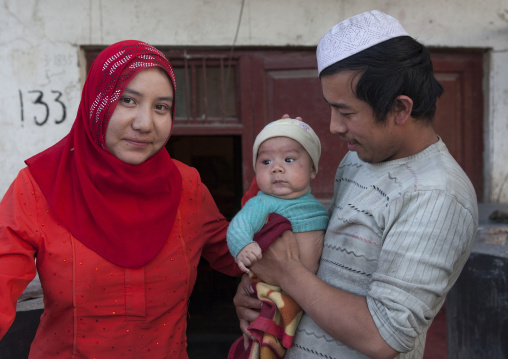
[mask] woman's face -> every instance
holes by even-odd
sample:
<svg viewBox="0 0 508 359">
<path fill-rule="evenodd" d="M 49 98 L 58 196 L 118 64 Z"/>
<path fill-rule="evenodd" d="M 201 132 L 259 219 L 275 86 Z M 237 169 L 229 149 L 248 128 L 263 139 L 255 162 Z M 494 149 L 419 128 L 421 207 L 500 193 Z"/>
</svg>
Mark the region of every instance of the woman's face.
<svg viewBox="0 0 508 359">
<path fill-rule="evenodd" d="M 163 147 L 170 134 L 172 126 L 172 111 L 174 91 L 169 79 L 159 68 L 152 67 L 142 70 L 132 79 L 123 93 L 108 123 L 106 132 L 105 141 L 106 148 L 116 157 L 124 162 L 136 165 L 142 163 L 151 157 Z"/>
</svg>

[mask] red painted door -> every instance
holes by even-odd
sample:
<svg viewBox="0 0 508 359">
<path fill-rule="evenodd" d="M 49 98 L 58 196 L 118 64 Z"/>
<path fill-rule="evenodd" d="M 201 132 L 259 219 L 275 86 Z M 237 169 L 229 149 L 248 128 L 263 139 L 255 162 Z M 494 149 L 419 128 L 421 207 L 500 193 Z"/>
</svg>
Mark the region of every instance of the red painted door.
<svg viewBox="0 0 508 359">
<path fill-rule="evenodd" d="M 330 109 L 323 99 L 320 83 L 317 77 L 316 62 L 314 52 L 295 52 L 289 54 L 264 54 L 263 65 L 263 73 L 259 77 L 256 90 L 264 112 L 264 124 L 280 117 L 283 113 L 288 113 L 292 116 L 300 116 L 313 127 L 321 139 L 323 151 L 320 162 L 320 172 L 312 186 L 312 190 L 316 197 L 325 200 L 332 197 L 334 177 L 337 166 L 347 150 L 338 137 L 329 133 Z M 473 183 L 479 199 L 483 197 L 483 124 L 482 53 L 471 51 L 440 51 L 432 52 L 435 75 L 445 89 L 443 96 L 438 100 L 434 126 L 436 132 L 440 135 L 454 157 L 462 167 Z M 262 124 L 256 123 L 253 129 L 258 132 Z"/>
</svg>

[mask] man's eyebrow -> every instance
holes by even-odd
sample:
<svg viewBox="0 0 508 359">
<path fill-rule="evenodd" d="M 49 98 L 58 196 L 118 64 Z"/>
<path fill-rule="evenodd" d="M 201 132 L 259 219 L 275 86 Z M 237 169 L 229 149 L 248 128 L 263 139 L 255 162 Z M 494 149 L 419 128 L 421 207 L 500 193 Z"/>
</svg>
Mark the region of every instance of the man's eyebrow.
<svg viewBox="0 0 508 359">
<path fill-rule="evenodd" d="M 343 103 L 333 103 L 329 102 L 323 95 L 323 100 L 331 106 L 335 108 L 342 109 L 351 109 L 351 106 L 348 105 Z"/>
</svg>

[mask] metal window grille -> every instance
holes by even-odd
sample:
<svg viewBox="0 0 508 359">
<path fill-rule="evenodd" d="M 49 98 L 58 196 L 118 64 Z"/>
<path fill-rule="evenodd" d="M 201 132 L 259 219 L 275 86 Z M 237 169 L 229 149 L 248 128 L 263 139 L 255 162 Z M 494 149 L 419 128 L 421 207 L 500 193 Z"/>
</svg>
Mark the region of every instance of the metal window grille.
<svg viewBox="0 0 508 359">
<path fill-rule="evenodd" d="M 236 93 L 236 75 L 237 61 L 226 57 L 214 56 L 192 57 L 186 56 L 182 59 L 172 59 L 177 80 L 177 96 L 175 120 L 175 124 L 201 125 L 216 124 L 231 124 L 238 123 Z"/>
</svg>

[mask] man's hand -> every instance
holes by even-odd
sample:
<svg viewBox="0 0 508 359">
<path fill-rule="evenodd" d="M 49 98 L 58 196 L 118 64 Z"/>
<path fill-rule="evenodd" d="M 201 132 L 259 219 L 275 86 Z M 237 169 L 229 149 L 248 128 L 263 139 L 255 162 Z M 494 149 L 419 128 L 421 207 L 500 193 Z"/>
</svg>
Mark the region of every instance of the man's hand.
<svg viewBox="0 0 508 359">
<path fill-rule="evenodd" d="M 282 282 L 288 277 L 288 273 L 294 268 L 298 266 L 302 266 L 304 265 L 300 262 L 298 245 L 293 233 L 290 231 L 286 231 L 267 248 L 263 254 L 263 258 L 255 263 L 250 269 L 263 281 L 272 285 L 276 285 L 280 286 L 284 289 Z"/>
<path fill-rule="evenodd" d="M 290 114 L 284 114 L 281 118 L 281 119 L 285 119 L 292 118 L 288 115 Z M 299 116 L 298 116 L 294 119 L 301 121 L 302 121 L 302 118 Z"/>
<path fill-rule="evenodd" d="M 237 315 L 240 323 L 240 328 L 243 332 L 244 344 L 245 349 L 248 349 L 249 339 L 256 340 L 247 329 L 250 324 L 259 316 L 259 310 L 263 303 L 259 300 L 250 296 L 253 292 L 252 283 L 246 273 L 242 278 L 233 301 L 235 306 Z"/>
</svg>

